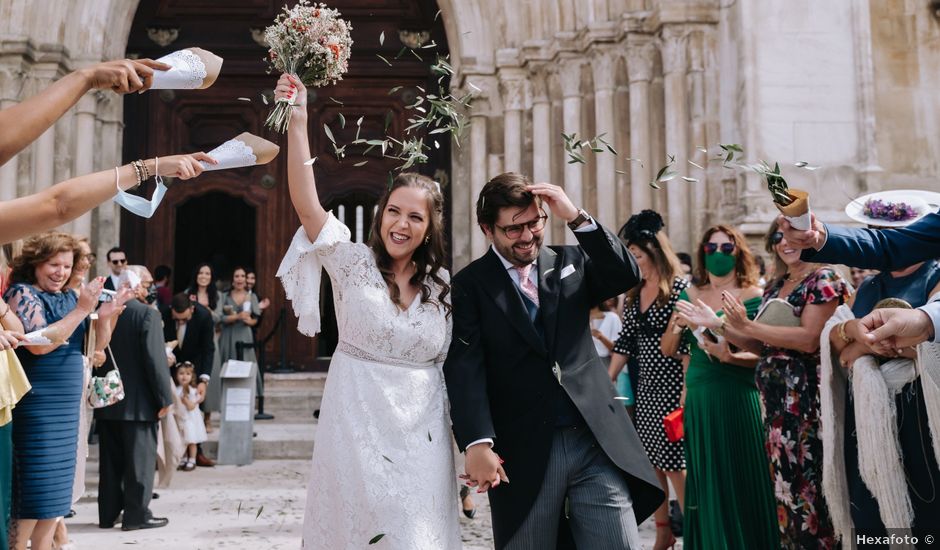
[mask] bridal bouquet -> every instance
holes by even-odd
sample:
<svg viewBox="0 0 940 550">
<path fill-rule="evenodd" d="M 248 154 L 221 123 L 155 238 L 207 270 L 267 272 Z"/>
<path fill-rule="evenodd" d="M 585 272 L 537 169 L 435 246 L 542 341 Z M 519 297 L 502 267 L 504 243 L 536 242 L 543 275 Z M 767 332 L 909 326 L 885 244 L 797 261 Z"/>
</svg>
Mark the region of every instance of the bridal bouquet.
<svg viewBox="0 0 940 550">
<path fill-rule="evenodd" d="M 353 42 L 350 36 L 351 25 L 341 17 L 336 9 L 327 8 L 324 4 L 310 4 L 309 0 L 301 0 L 292 8 L 284 7 L 284 12 L 277 17 L 274 24 L 265 29 L 265 40 L 270 49 L 267 61 L 271 70 L 296 75 L 306 87 L 320 87 L 335 83 L 348 69 L 348 62 Z M 282 133 L 286 132 L 290 119 L 292 102 L 282 99 L 277 102 L 266 120 L 266 126 Z"/>
</svg>

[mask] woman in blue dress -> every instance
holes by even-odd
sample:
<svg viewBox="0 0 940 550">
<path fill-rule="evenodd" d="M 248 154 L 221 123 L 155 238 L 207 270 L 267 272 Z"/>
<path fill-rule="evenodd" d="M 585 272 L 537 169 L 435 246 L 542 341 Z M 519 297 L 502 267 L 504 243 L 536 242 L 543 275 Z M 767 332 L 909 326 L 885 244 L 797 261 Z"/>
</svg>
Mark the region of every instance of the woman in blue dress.
<svg viewBox="0 0 940 550">
<path fill-rule="evenodd" d="M 27 239 L 19 256 L 13 262 L 12 284 L 3 297 L 22 326 L 12 327 L 27 333 L 43 329 L 43 335 L 51 340 L 51 345 L 19 346 L 17 353 L 32 387 L 13 410 L 13 492 L 11 537 L 16 548 L 26 548 L 28 540 L 34 550 L 51 549 L 55 520 L 69 513 L 75 469 L 79 411 L 83 379 L 82 349 L 86 327 L 85 320 L 97 304 L 103 279 L 95 280 L 80 294 L 66 288 L 73 265 L 81 254 L 78 241 L 70 235 L 62 233 L 45 233 Z M 105 308 L 96 327 L 100 338 L 109 339 L 112 308 Z"/>
</svg>

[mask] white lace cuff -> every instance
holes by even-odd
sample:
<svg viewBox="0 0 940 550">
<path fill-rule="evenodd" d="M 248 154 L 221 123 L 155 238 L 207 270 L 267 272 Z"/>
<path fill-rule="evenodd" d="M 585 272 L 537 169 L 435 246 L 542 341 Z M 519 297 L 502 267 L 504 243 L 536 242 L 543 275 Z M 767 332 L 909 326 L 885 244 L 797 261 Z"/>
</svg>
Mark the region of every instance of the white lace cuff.
<svg viewBox="0 0 940 550">
<path fill-rule="evenodd" d="M 315 242 L 311 243 L 302 226 L 298 229 L 279 267 L 276 275 L 281 281 L 288 299 L 292 301 L 294 311 L 298 318 L 298 331 L 313 338 L 320 330 L 321 325 L 319 296 L 322 270 L 325 266 L 324 259 L 333 253 L 339 243 L 350 241 L 350 230 L 330 213 Z"/>
</svg>

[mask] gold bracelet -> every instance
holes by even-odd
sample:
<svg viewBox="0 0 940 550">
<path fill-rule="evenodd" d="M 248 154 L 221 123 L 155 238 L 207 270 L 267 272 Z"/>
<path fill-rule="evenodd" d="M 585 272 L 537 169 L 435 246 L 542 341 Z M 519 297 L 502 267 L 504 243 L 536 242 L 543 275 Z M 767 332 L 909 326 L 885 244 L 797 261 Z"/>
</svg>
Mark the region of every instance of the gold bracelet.
<svg viewBox="0 0 940 550">
<path fill-rule="evenodd" d="M 135 160 L 134 162 L 130 163 L 134 170 L 137 180 L 136 186 L 137 184 L 138 186 L 142 183 L 143 179 L 142 178 L 142 174 L 140 169 Z"/>
<path fill-rule="evenodd" d="M 848 321 L 844 321 L 838 325 L 838 329 L 837 334 L 844 344 L 848 345 L 854 342 L 854 339 L 848 337 L 845 330 L 845 326 Z"/>
<path fill-rule="evenodd" d="M 713 329 L 712 330 L 713 333 L 719 336 L 724 336 L 725 332 L 725 327 L 726 321 L 724 317 L 723 317 L 721 318 L 720 319 L 720 324 L 717 328 Z"/>
<path fill-rule="evenodd" d="M 142 169 L 144 176 L 144 180 L 150 179 L 151 175 L 145 163 L 142 159 L 140 159 L 136 162 L 138 162 Z"/>
</svg>

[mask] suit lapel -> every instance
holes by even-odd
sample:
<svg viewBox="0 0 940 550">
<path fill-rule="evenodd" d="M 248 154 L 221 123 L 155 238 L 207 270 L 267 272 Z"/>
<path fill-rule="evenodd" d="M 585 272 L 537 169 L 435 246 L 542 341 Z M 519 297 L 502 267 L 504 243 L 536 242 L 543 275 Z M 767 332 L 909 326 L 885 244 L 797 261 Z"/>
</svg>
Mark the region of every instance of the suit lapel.
<svg viewBox="0 0 940 550">
<path fill-rule="evenodd" d="M 484 290 L 492 297 L 493 301 L 522 335 L 532 348 L 545 355 L 547 351 L 543 342 L 530 319 L 528 312 L 521 296 L 509 274 L 496 254 L 492 249 L 484 256 L 482 276 Z"/>
<path fill-rule="evenodd" d="M 554 349 L 555 333 L 557 326 L 557 317 L 560 292 L 560 264 L 563 257 L 547 246 L 543 246 L 540 251 L 538 259 L 539 277 L 539 295 L 540 309 L 546 342 L 549 350 Z"/>
</svg>

